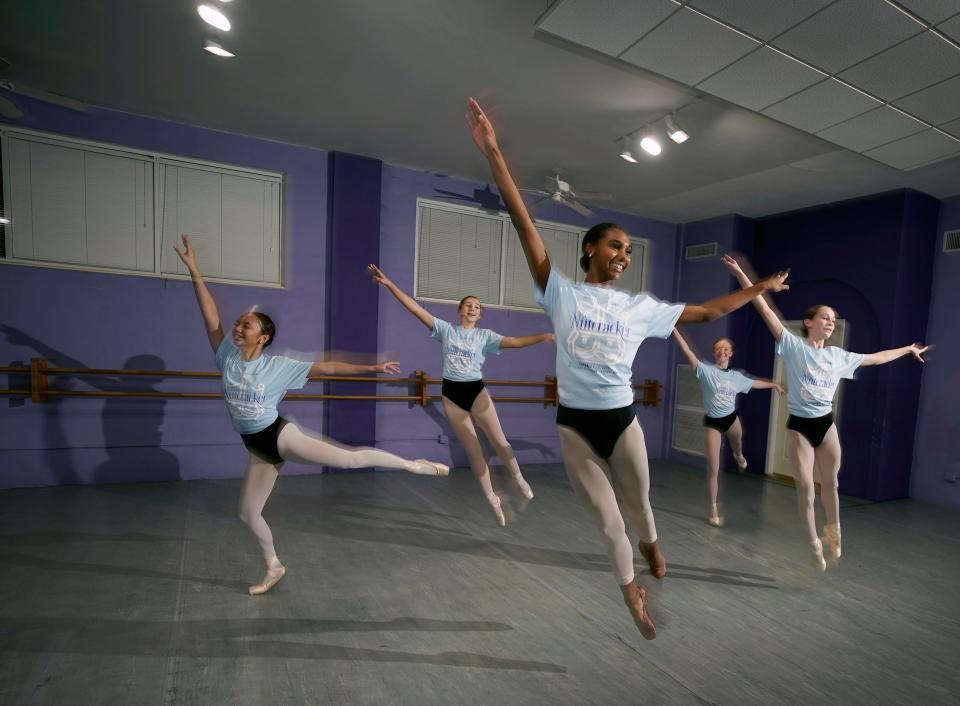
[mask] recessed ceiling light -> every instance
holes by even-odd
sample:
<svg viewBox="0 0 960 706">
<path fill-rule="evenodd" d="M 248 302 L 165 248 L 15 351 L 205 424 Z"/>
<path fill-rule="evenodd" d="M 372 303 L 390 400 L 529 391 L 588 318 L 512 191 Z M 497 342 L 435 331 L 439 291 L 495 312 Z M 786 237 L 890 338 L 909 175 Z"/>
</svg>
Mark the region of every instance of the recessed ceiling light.
<svg viewBox="0 0 960 706">
<path fill-rule="evenodd" d="M 197 11 L 204 21 L 222 31 L 228 31 L 232 28 L 229 19 L 219 10 L 208 4 L 202 4 L 197 7 Z"/>
<path fill-rule="evenodd" d="M 204 49 L 208 52 L 217 56 L 224 57 L 234 57 L 235 55 L 225 49 L 217 42 L 211 39 L 207 38 L 204 43 Z"/>
</svg>

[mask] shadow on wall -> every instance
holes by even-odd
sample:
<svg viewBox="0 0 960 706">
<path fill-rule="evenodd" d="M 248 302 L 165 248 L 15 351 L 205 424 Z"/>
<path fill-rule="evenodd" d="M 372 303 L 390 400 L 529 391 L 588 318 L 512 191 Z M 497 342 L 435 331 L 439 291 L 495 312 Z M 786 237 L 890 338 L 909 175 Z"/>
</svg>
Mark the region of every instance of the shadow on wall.
<svg viewBox="0 0 960 706">
<path fill-rule="evenodd" d="M 53 397 L 42 405 L 44 456 L 49 471 L 59 484 L 103 483 L 180 480 L 179 459 L 161 446 L 162 436 L 161 427 L 167 400 L 160 398 L 106 398 L 101 417 L 102 441 L 107 460 L 98 465 L 88 477 L 79 466 L 70 451 L 74 447 L 68 435 L 66 397 Z M 90 387 L 103 392 L 133 392 L 156 391 L 156 385 L 164 378 L 119 376 L 82 376 L 55 375 L 50 377 L 49 389 L 59 391 Z M 58 367 L 84 368 L 85 364 L 13 327 L 0 324 L 0 330 L 12 345 L 29 347 Z M 165 363 L 160 357 L 150 354 L 138 354 L 127 359 L 123 367 L 132 370 L 166 370 Z"/>
</svg>

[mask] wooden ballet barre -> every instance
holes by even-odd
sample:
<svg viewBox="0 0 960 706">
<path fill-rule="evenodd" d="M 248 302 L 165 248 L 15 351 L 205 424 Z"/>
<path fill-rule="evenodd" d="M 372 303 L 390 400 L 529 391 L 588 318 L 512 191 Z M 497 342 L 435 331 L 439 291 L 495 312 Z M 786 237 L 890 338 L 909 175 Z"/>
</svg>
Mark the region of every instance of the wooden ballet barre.
<svg viewBox="0 0 960 706">
<path fill-rule="evenodd" d="M 60 397 L 97 398 L 222 399 L 222 392 L 168 392 L 153 390 L 51 390 L 47 380 L 52 375 L 182 378 L 221 378 L 220 373 L 203 371 L 138 370 L 91 368 L 51 368 L 45 358 L 32 358 L 30 366 L 0 366 L 0 374 L 30 374 L 31 389 L 0 390 L 1 396 L 30 396 L 32 401 L 42 403 L 48 399 Z M 382 384 L 414 384 L 417 392 L 411 395 L 364 395 L 293 393 L 283 399 L 301 401 L 393 401 L 414 402 L 425 407 L 429 402 L 440 400 L 442 396 L 429 394 L 427 386 L 442 384 L 442 378 L 431 378 L 423 371 L 415 371 L 411 378 L 398 378 L 367 376 L 346 376 L 324 375 L 307 377 L 310 382 L 358 382 Z M 558 406 L 559 400 L 556 376 L 546 376 L 543 381 L 515 380 L 485 380 L 485 385 L 507 387 L 537 387 L 543 389 L 543 396 L 492 396 L 493 401 L 542 404 L 546 406 Z M 634 402 L 646 406 L 659 406 L 662 401 L 661 392 L 662 386 L 658 381 L 648 379 L 642 384 L 634 384 L 634 389 L 642 390 L 642 396 Z"/>
</svg>

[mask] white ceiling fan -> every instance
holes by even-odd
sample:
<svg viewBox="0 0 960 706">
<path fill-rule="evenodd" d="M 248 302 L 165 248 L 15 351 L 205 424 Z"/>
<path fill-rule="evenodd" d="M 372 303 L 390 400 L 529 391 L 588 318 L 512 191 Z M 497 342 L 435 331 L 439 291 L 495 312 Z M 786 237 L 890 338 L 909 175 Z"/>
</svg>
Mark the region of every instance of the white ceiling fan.
<svg viewBox="0 0 960 706">
<path fill-rule="evenodd" d="M 0 116 L 10 119 L 18 119 L 25 115 L 16 101 L 16 96 L 24 96 L 79 112 L 87 112 L 89 107 L 81 101 L 65 96 L 29 86 L 4 78 L 0 78 Z M 0 75 L 6 72 L 12 64 L 0 56 Z"/>
<path fill-rule="evenodd" d="M 612 199 L 612 194 L 601 192 L 575 191 L 570 183 L 561 179 L 562 169 L 557 169 L 553 175 L 546 177 L 544 190 L 521 189 L 521 191 L 537 195 L 541 197 L 532 204 L 532 207 L 548 199 L 566 206 L 583 216 L 593 216 L 593 212 L 582 203 L 581 199 L 585 201 L 607 201 Z"/>
</svg>

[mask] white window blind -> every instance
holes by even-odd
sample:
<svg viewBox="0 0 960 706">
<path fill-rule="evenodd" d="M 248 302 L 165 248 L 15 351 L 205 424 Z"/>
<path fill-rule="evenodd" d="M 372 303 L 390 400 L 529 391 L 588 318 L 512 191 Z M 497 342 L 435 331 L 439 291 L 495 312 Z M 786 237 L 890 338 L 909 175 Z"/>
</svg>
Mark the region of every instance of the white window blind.
<svg viewBox="0 0 960 706">
<path fill-rule="evenodd" d="M 12 138 L 8 139 L 5 183 L 9 194 L 13 257 L 45 262 L 146 271 L 152 271 L 154 266 L 153 231 L 153 174 L 150 160 L 80 148 L 71 145 Z"/>
<path fill-rule="evenodd" d="M 457 210 L 420 205 L 417 274 L 417 296 L 426 298 L 459 301 L 463 296 L 472 295 L 487 303 L 498 303 L 500 299 L 500 269 L 503 223 L 502 219 L 478 213 L 474 214 Z"/>
<path fill-rule="evenodd" d="M 506 225 L 508 232 L 506 245 L 504 298 L 502 303 L 506 306 L 528 308 L 538 308 L 533 295 L 533 283 L 525 256 L 519 241 L 519 237 L 513 225 L 508 221 Z M 579 270 L 579 251 L 583 230 L 574 228 L 565 229 L 560 227 L 538 224 L 537 229 L 543 239 L 551 264 L 566 276 L 575 281 Z"/>
</svg>

